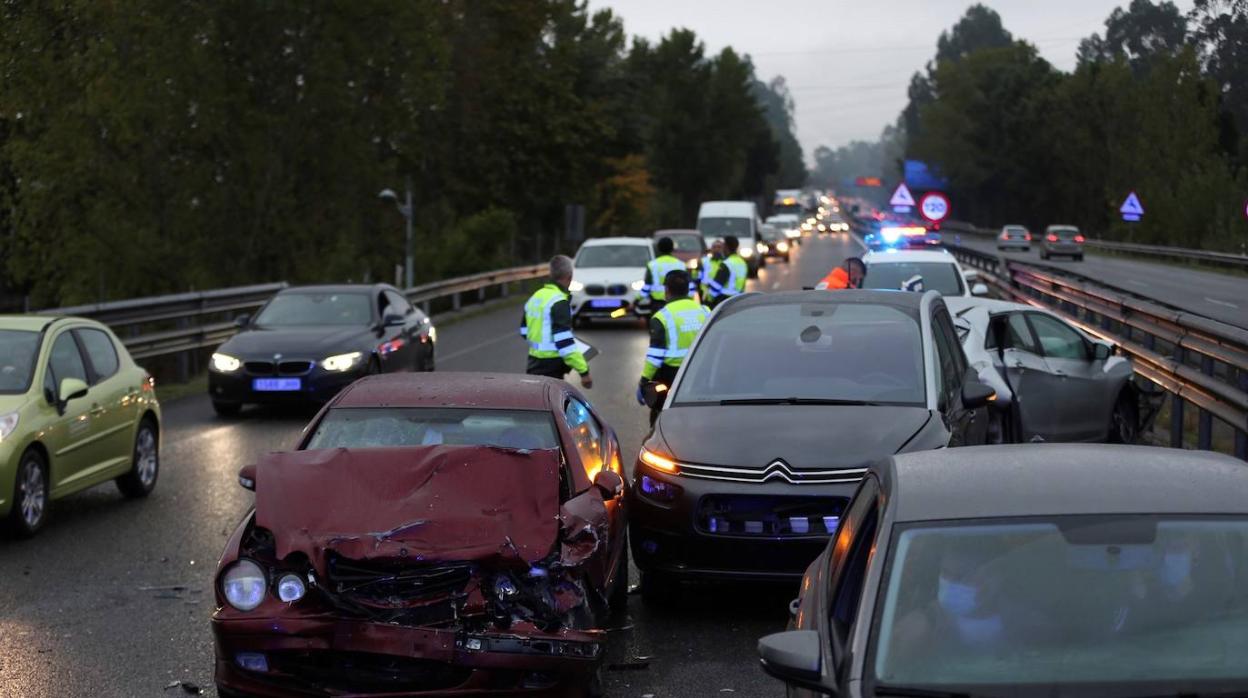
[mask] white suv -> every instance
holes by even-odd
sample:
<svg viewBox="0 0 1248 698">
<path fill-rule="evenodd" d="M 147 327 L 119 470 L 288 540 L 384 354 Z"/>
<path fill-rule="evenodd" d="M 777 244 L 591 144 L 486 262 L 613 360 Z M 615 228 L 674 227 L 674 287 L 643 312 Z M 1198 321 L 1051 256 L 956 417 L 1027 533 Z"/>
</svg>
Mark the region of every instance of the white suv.
<svg viewBox="0 0 1248 698">
<path fill-rule="evenodd" d="M 570 307 L 575 322 L 595 318 L 622 317 L 635 308 L 634 304 L 643 287 L 647 264 L 654 258 L 652 240 L 644 238 L 615 237 L 590 239 L 583 243 L 574 260 L 574 277 L 569 289 L 571 297 Z"/>
<path fill-rule="evenodd" d="M 862 258 L 868 269 L 863 288 L 919 291 L 934 290 L 945 296 L 973 296 L 986 295 L 989 289 L 982 283 L 974 283 L 977 273 L 966 273 L 947 250 L 911 250 L 890 249 L 869 252 Z"/>
</svg>

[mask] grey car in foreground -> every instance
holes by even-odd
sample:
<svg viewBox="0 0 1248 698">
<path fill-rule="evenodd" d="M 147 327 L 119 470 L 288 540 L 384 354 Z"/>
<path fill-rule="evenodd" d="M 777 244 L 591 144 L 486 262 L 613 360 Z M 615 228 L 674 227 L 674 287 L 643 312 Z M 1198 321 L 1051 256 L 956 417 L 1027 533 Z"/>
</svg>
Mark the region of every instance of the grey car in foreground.
<svg viewBox="0 0 1248 698">
<path fill-rule="evenodd" d="M 1132 443 L 1151 426 L 1164 393 L 1146 388 L 1147 382 L 1136 382 L 1131 360 L 1116 353 L 1114 345 L 1089 335 L 1052 312 L 1029 305 L 981 298 L 946 298 L 965 352 L 981 381 L 993 387 L 997 394 L 990 411 L 992 442 L 1073 441 Z"/>
<path fill-rule="evenodd" d="M 788 631 L 762 638 L 758 644 L 763 670 L 788 684 L 789 696 L 899 696 L 1048 697 L 1239 696 L 1248 694 L 1248 469 L 1243 462 L 1215 453 L 1128 446 L 1046 444 L 1035 446 L 996 446 L 905 454 L 875 464 L 866 474 L 832 540 L 807 571 Z"/>
</svg>

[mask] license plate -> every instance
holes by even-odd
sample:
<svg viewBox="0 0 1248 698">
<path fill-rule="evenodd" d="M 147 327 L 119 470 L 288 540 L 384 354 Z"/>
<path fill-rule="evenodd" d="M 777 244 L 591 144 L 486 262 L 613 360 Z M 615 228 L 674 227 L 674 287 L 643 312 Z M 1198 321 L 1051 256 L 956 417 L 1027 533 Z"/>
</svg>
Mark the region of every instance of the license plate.
<svg viewBox="0 0 1248 698">
<path fill-rule="evenodd" d="M 253 390 L 261 392 L 299 391 L 301 388 L 301 379 L 297 378 L 257 378 L 253 380 Z"/>
<path fill-rule="evenodd" d="M 595 299 L 591 301 L 591 307 L 600 308 L 616 308 L 621 307 L 623 301 L 619 299 Z"/>
</svg>

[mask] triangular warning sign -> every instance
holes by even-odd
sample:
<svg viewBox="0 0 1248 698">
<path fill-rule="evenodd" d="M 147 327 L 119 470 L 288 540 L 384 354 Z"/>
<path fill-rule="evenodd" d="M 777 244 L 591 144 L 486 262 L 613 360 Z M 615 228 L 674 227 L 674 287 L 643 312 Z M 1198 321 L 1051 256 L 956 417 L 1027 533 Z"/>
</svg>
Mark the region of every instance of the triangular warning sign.
<svg viewBox="0 0 1248 698">
<path fill-rule="evenodd" d="M 913 207 L 916 203 L 911 193 L 904 182 L 898 185 L 889 202 L 891 206 L 898 207 Z"/>
<path fill-rule="evenodd" d="M 1137 194 L 1133 191 L 1128 194 L 1120 209 L 1120 213 L 1126 215 L 1141 216 L 1145 213 Z"/>
</svg>

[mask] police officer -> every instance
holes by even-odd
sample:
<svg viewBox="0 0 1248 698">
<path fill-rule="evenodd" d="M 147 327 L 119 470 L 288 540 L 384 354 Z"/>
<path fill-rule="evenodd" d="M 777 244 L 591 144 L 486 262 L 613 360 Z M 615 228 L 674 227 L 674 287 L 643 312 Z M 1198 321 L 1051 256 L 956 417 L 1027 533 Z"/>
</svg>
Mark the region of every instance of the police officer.
<svg viewBox="0 0 1248 698">
<path fill-rule="evenodd" d="M 710 311 L 702 305 L 688 297 L 690 277 L 687 271 L 682 269 L 669 272 L 664 280 L 667 302 L 665 306 L 650 319 L 650 341 L 637 393 L 638 402 L 644 404 L 643 387 L 649 382 L 654 381 L 670 387 L 694 340 L 709 317 Z M 660 409 L 651 408 L 650 423 L 653 428 Z"/>
<path fill-rule="evenodd" d="M 740 241 L 734 236 L 725 236 L 724 241 L 724 248 L 725 256 L 708 285 L 711 297 L 710 307 L 714 308 L 728 298 L 744 292 L 748 278 L 748 263 L 737 253 Z"/>
<path fill-rule="evenodd" d="M 535 292 L 525 305 L 519 332 L 528 341 L 529 347 L 526 373 L 562 379 L 570 370 L 578 372 L 583 387 L 592 389 L 592 381 L 585 356 L 576 348 L 573 334 L 568 287 L 573 277 L 573 260 L 567 256 L 559 255 L 550 260 L 550 282 Z"/>
<path fill-rule="evenodd" d="M 672 255 L 674 244 L 670 237 L 660 237 L 656 245 L 658 256 L 647 264 L 643 287 L 639 297 L 648 297 L 650 302 L 649 308 L 651 313 L 655 313 L 663 307 L 667 300 L 664 281 L 670 272 L 685 269 L 685 263 Z"/>
<path fill-rule="evenodd" d="M 701 258 L 699 272 L 699 288 L 700 298 L 703 304 L 709 304 L 711 296 L 709 285 L 718 270 L 723 258 L 723 239 L 716 239 L 707 254 Z"/>
</svg>

